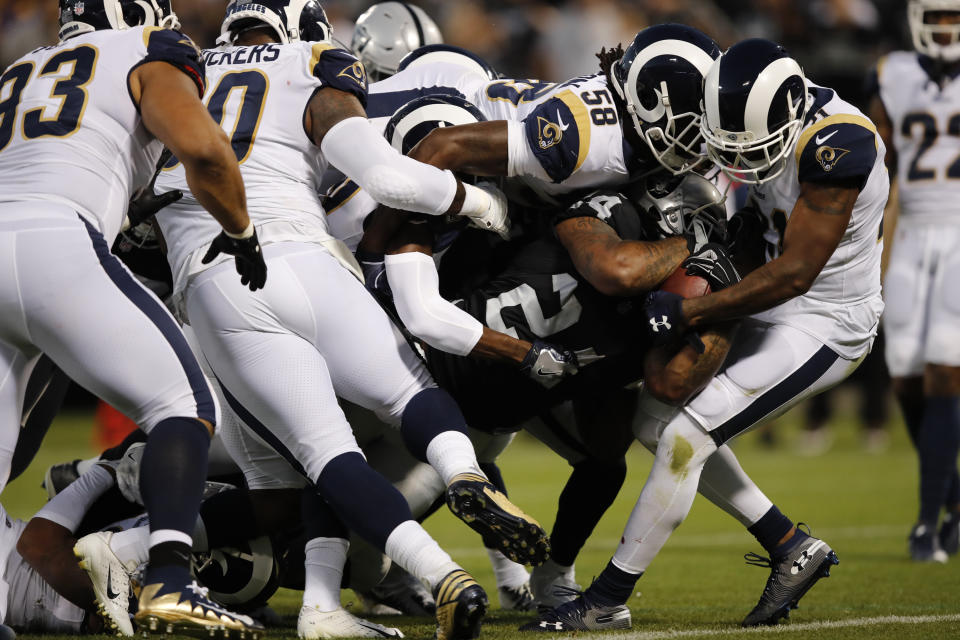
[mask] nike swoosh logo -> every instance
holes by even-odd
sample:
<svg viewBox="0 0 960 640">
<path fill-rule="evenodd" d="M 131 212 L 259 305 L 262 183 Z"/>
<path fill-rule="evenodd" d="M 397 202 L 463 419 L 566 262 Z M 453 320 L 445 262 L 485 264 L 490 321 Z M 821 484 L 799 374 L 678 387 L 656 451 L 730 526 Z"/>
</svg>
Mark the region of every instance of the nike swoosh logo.
<svg viewBox="0 0 960 640">
<path fill-rule="evenodd" d="M 365 623 L 361 621 L 358 621 L 359 626 L 360 626 L 373 631 L 383 637 L 400 637 L 395 634 L 390 632 L 387 632 L 380 628 Z"/>
<path fill-rule="evenodd" d="M 560 372 L 545 371 L 542 367 L 538 369 L 537 374 L 541 376 L 557 376 L 561 375 Z"/>
<path fill-rule="evenodd" d="M 825 142 L 838 133 L 838 130 L 834 130 L 834 131 L 824 137 L 817 136 L 815 139 L 815 145 L 821 145 L 825 143 Z"/>
<path fill-rule="evenodd" d="M 116 599 L 120 594 L 112 590 L 112 567 L 108 567 L 107 586 L 106 593 L 107 597 L 111 600 Z"/>
<path fill-rule="evenodd" d="M 569 125 L 566 125 L 563 121 L 560 113 L 558 109 L 557 111 L 557 119 L 558 127 L 559 125 L 561 131 L 566 131 L 569 127 Z"/>
</svg>

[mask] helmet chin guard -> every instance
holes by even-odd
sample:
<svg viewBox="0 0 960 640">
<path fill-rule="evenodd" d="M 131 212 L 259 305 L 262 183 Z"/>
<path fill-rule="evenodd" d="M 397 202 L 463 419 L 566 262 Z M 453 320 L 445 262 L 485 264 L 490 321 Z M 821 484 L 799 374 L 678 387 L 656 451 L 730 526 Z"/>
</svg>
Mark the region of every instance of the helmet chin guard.
<svg viewBox="0 0 960 640">
<path fill-rule="evenodd" d="M 934 59 L 949 63 L 960 61 L 960 24 L 930 24 L 925 21 L 927 12 L 951 12 L 960 14 L 960 0 L 911 0 L 908 4 L 908 20 L 914 48 L 920 53 Z M 945 43 L 937 42 L 938 36 L 944 37 L 949 41 Z"/>
</svg>

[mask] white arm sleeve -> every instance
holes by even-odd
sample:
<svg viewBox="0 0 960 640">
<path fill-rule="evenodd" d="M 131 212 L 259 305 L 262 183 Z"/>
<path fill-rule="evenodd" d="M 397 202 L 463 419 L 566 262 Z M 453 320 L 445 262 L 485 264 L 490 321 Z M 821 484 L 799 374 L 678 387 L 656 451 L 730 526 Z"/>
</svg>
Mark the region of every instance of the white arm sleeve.
<svg viewBox="0 0 960 640">
<path fill-rule="evenodd" d="M 94 465 L 90 470 L 83 474 L 75 481 L 48 502 L 34 516 L 52 521 L 74 532 L 82 521 L 92 504 L 106 491 L 115 484 L 113 478 L 107 470 L 98 465 Z"/>
<path fill-rule="evenodd" d="M 398 314 L 409 331 L 432 347 L 463 357 L 469 354 L 482 336 L 483 326 L 480 322 L 455 305 L 441 297 L 439 290 L 439 279 L 433 259 L 429 256 L 418 252 L 385 256 L 386 272 Z"/>
<path fill-rule="evenodd" d="M 321 151 L 330 163 L 355 182 L 376 201 L 393 208 L 439 216 L 448 210 L 456 194 L 457 181 L 451 171 L 444 171 L 404 156 L 390 145 L 369 121 L 360 117 L 351 117 L 339 122 L 328 131 L 321 144 Z"/>
<path fill-rule="evenodd" d="M 540 163 L 527 143 L 524 123 L 520 121 L 508 121 L 507 127 L 508 131 L 508 177 L 527 176 L 550 182 L 552 180 Z"/>
</svg>

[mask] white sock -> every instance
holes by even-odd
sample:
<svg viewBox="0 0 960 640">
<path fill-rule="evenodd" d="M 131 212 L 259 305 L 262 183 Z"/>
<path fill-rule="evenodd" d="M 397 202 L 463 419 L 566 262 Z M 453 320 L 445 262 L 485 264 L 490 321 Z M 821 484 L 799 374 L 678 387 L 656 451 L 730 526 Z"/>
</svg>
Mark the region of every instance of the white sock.
<svg viewBox="0 0 960 640">
<path fill-rule="evenodd" d="M 653 467 L 632 512 L 612 561 L 621 570 L 636 574 L 644 572 L 677 526 L 685 519 L 693 503 L 704 462 L 718 448 L 712 438 L 684 412 L 674 418 L 661 437 Z"/>
<path fill-rule="evenodd" d="M 125 567 L 131 571 L 141 564 L 146 563 L 149 558 L 149 540 L 150 536 L 149 527 L 143 526 L 117 532 L 112 535 L 109 544 L 110 548 Z"/>
<path fill-rule="evenodd" d="M 432 589 L 450 572 L 460 568 L 427 532 L 415 520 L 408 520 L 397 526 L 388 536 L 385 546 L 385 552 L 393 561 L 416 577 L 427 582 Z"/>
<path fill-rule="evenodd" d="M 467 435 L 458 431 L 446 431 L 434 437 L 426 448 L 427 460 L 442 478 L 445 485 L 449 485 L 453 478 L 460 473 L 474 473 L 485 477 L 479 466 L 472 443 Z"/>
<path fill-rule="evenodd" d="M 486 549 L 495 575 L 497 587 L 517 587 L 521 586 L 529 581 L 529 575 L 523 565 L 514 562 L 507 558 L 504 554 L 497 550 L 491 549 Z"/>
<path fill-rule="evenodd" d="M 349 542 L 341 538 L 318 537 L 311 540 L 305 545 L 305 586 L 303 596 L 303 606 L 314 607 L 323 612 L 333 611 L 340 607 L 340 590 Z"/>
<path fill-rule="evenodd" d="M 552 579 L 556 577 L 563 576 L 572 582 L 575 582 L 575 565 L 568 566 L 560 565 L 550 558 L 541 565 L 533 569 L 539 575 L 544 575 Z"/>
</svg>

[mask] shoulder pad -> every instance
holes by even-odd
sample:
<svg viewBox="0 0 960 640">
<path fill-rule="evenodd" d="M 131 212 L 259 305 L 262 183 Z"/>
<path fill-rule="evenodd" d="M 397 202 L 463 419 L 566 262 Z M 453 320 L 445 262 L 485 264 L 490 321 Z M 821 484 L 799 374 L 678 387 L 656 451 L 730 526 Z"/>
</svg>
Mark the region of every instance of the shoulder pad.
<svg viewBox="0 0 960 640">
<path fill-rule="evenodd" d="M 572 91 L 566 90 L 537 106 L 524 120 L 527 143 L 545 171 L 556 184 L 568 178 L 582 166 L 590 148 L 591 129 L 589 116 L 585 105 Z"/>
<path fill-rule="evenodd" d="M 859 177 L 861 189 L 866 182 L 875 164 L 878 151 L 877 133 L 874 124 L 864 116 L 849 114 L 835 114 L 822 119 L 801 133 L 795 152 L 799 182 L 828 182 Z"/>
<path fill-rule="evenodd" d="M 178 31 L 154 27 L 148 27 L 143 29 L 143 41 L 148 53 L 138 65 L 156 61 L 163 61 L 173 65 L 185 73 L 196 83 L 201 97 L 205 90 L 205 68 L 200 50 L 188 36 Z"/>
<path fill-rule="evenodd" d="M 324 86 L 328 86 L 355 95 L 365 107 L 367 99 L 368 83 L 367 74 L 363 65 L 353 54 L 327 43 L 314 43 L 312 47 L 308 72 L 322 82 Z"/>
</svg>

